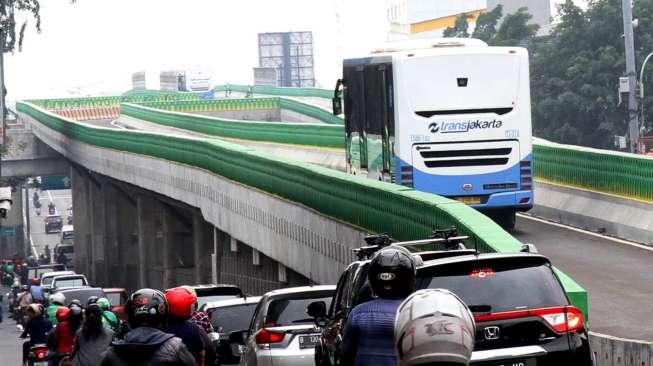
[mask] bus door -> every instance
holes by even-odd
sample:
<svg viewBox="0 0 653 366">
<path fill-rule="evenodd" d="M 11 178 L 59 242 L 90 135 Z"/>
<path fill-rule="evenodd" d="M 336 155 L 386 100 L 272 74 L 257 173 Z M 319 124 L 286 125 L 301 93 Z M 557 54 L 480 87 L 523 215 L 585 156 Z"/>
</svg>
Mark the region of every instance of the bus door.
<svg viewBox="0 0 653 366">
<path fill-rule="evenodd" d="M 362 170 L 367 168 L 367 163 L 364 134 L 365 108 L 365 90 L 364 65 L 355 65 L 353 66 L 345 66 L 343 70 L 344 86 L 344 107 L 346 139 L 347 164 L 349 172 L 353 174 L 361 174 Z"/>
<path fill-rule="evenodd" d="M 366 152 L 368 167 L 368 178 L 391 181 L 392 164 L 392 154 L 394 139 L 394 126 L 392 80 L 392 63 L 368 64 L 365 69 L 365 84 L 366 94 L 365 105 L 366 109 L 365 113 L 366 119 L 365 124 Z"/>
</svg>

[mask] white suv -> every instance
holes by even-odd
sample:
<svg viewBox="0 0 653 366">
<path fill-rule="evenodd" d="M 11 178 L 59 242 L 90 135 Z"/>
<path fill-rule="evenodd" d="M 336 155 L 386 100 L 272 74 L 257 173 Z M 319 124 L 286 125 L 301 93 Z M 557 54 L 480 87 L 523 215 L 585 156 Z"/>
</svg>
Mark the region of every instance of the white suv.
<svg viewBox="0 0 653 366">
<path fill-rule="evenodd" d="M 229 337 L 233 339 L 238 338 L 244 340 L 245 346 L 240 362 L 240 366 L 314 366 L 314 348 L 320 337 L 320 331 L 316 326 L 313 318 L 307 314 L 307 306 L 313 302 L 324 301 L 328 308 L 335 290 L 335 286 L 308 286 L 283 289 L 272 291 L 262 296 L 254 313 L 249 330 L 243 331 L 239 337 Z"/>
</svg>

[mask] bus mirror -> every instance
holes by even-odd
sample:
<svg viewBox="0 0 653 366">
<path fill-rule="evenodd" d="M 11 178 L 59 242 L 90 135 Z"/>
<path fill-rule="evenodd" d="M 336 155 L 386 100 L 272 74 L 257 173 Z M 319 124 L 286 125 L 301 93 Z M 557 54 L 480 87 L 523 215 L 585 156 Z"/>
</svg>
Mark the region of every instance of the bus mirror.
<svg viewBox="0 0 653 366">
<path fill-rule="evenodd" d="M 338 79 L 334 90 L 334 94 L 332 100 L 332 102 L 333 114 L 337 116 L 342 114 L 343 109 L 342 106 L 342 88 L 344 84 L 343 79 Z"/>
</svg>

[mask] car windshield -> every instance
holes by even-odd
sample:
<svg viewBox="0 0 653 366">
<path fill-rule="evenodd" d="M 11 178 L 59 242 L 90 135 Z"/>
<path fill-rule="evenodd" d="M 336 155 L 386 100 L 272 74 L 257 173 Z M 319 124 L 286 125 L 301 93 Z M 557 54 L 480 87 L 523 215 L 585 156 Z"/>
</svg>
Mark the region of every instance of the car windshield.
<svg viewBox="0 0 653 366">
<path fill-rule="evenodd" d="M 56 279 L 55 282 L 56 287 L 62 288 L 65 287 L 78 287 L 85 286 L 86 282 L 81 278 L 76 278 L 72 279 Z"/>
<path fill-rule="evenodd" d="M 43 285 L 50 285 L 52 282 L 54 278 L 55 277 L 47 277 L 43 278 L 43 279 L 41 283 Z"/>
<path fill-rule="evenodd" d="M 313 319 L 306 312 L 309 304 L 316 301 L 324 301 L 328 309 L 331 302 L 331 296 L 326 296 L 323 294 L 310 294 L 303 297 L 295 298 L 284 298 L 272 301 L 269 305 L 265 322 L 267 324 L 272 324 L 275 326 L 282 326 L 313 323 Z"/>
<path fill-rule="evenodd" d="M 517 267 L 499 268 L 490 264 L 483 265 L 474 262 L 470 263 L 458 263 L 430 268 L 426 273 L 418 273 L 417 287 L 421 289 L 428 288 L 443 288 L 451 291 L 458 295 L 474 312 L 477 306 L 483 312 L 499 312 L 566 305 L 568 302 L 561 286 L 554 276 L 551 267 L 544 265 L 525 267 Z"/>
<path fill-rule="evenodd" d="M 245 304 L 241 305 L 208 309 L 212 325 L 215 331 L 219 333 L 227 334 L 233 331 L 243 330 L 247 328 L 253 315 L 253 313 L 258 303 L 253 303 L 251 304 Z"/>
</svg>

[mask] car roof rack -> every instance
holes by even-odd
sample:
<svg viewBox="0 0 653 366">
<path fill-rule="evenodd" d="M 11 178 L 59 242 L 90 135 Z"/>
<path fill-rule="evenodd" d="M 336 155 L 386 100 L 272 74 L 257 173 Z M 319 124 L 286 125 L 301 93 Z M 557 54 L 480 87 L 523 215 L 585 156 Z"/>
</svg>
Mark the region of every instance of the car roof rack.
<svg viewBox="0 0 653 366">
<path fill-rule="evenodd" d="M 444 244 L 444 251 L 461 250 L 468 250 L 463 242 L 471 237 L 459 235 L 456 226 L 445 229 L 437 229 L 433 231 L 431 237 L 426 239 L 400 242 L 395 242 L 390 238 L 388 234 L 384 233 L 366 236 L 364 239 L 367 245 L 353 250 L 359 260 L 366 260 L 371 258 L 373 254 L 382 249 L 389 246 L 416 247 L 435 244 Z"/>
</svg>

